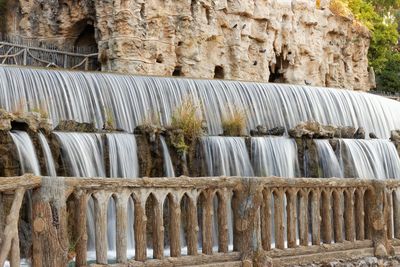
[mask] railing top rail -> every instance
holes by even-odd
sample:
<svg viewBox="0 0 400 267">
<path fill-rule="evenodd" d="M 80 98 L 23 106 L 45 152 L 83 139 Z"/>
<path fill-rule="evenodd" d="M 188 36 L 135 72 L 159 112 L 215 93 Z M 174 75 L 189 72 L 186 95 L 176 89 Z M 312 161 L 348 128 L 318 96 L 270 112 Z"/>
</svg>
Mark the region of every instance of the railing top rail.
<svg viewBox="0 0 400 267">
<path fill-rule="evenodd" d="M 389 187 L 400 187 L 400 180 L 376 180 L 349 178 L 293 178 L 271 177 L 194 177 L 196 178 L 182 176 L 174 178 L 151 178 L 147 177 L 141 178 L 97 178 L 65 177 L 64 180 L 66 186 L 70 188 L 89 190 L 117 190 L 123 188 L 195 188 L 200 189 L 211 188 L 229 188 L 233 189 L 238 186 L 248 183 L 257 184 L 261 187 L 266 188 L 275 188 L 279 187 L 290 188 L 341 188 L 370 187 L 373 183 L 380 182 Z M 28 189 L 36 188 L 41 186 L 42 177 L 29 174 L 16 177 L 4 177 L 0 178 L 0 192 L 11 191 L 21 187 Z"/>
<path fill-rule="evenodd" d="M 150 178 L 146 177 L 142 178 L 127 179 L 115 178 L 65 178 L 65 185 L 72 187 L 78 187 L 82 189 L 109 189 L 125 187 L 128 188 L 233 188 L 244 183 L 254 183 L 267 188 L 283 187 L 304 188 L 319 188 L 323 187 L 334 188 L 365 187 L 370 186 L 374 180 L 359 179 L 329 178 L 292 178 L 270 177 L 197 177 L 195 178 L 182 176 L 175 178 Z"/>
<path fill-rule="evenodd" d="M 40 187 L 41 183 L 41 177 L 32 175 L 30 174 L 25 174 L 27 175 L 16 177 L 4 177 L 0 178 L 0 192 L 7 192 L 14 191 L 19 188 L 31 189 L 35 188 Z"/>
<path fill-rule="evenodd" d="M 65 51 L 50 49 L 43 48 L 30 46 L 18 44 L 10 43 L 11 42 L 0 41 L 0 45 L 4 45 L 16 47 L 25 49 L 29 49 L 38 51 L 52 53 L 56 53 L 70 56 L 89 57 L 97 57 L 98 53 L 83 54 L 79 53 Z"/>
</svg>

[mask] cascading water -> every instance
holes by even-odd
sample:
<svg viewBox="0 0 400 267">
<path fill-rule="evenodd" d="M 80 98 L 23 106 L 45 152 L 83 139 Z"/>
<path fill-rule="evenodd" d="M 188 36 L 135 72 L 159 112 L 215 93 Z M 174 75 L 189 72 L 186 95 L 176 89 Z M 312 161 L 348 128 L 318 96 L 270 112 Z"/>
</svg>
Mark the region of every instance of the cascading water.
<svg viewBox="0 0 400 267">
<path fill-rule="evenodd" d="M 106 134 L 109 148 L 110 168 L 110 176 L 114 178 L 120 177 L 125 178 L 135 178 L 139 176 L 139 166 L 138 162 L 136 138 L 133 134 Z M 135 244 L 134 237 L 134 203 L 131 197 L 129 198 L 127 214 L 128 216 L 128 235 L 127 239 L 128 243 L 128 256 L 134 257 L 134 248 Z M 110 198 L 109 207 L 109 218 L 115 218 L 116 211 L 114 201 Z M 115 220 L 109 220 L 110 229 L 116 229 Z M 110 238 L 115 245 L 115 231 L 110 231 L 109 234 L 111 234 Z"/>
<path fill-rule="evenodd" d="M 231 109 L 238 107 L 245 111 L 248 131 L 261 124 L 271 128 L 277 126 L 293 127 L 302 121 L 314 120 L 324 124 L 328 124 L 357 127 L 362 126 L 369 132 L 373 132 L 382 138 L 389 138 L 390 131 L 400 127 L 400 102 L 373 95 L 343 90 L 290 85 L 211 80 L 199 80 L 147 77 L 98 73 L 76 72 L 21 68 L 1 66 L 0 71 L 0 107 L 10 110 L 22 104 L 29 110 L 45 105 L 54 126 L 62 119 L 71 119 L 84 122 L 95 122 L 98 127 L 102 127 L 108 116 L 112 115 L 117 127 L 132 132 L 136 125 L 143 123 L 148 114 L 160 114 L 161 125 L 170 125 L 173 109 L 181 103 L 186 96 L 190 95 L 198 105 L 203 105 L 204 117 L 208 125 L 209 132 L 214 135 L 222 133 L 222 116 Z M 21 104 L 21 99 L 27 100 Z"/>
<path fill-rule="evenodd" d="M 295 140 L 284 137 L 256 137 L 251 139 L 252 162 L 255 175 L 264 177 L 271 176 L 277 176 L 290 178 L 298 176 L 299 172 L 299 167 L 297 153 L 297 146 Z"/>
<path fill-rule="evenodd" d="M 326 178 L 334 177 L 339 178 L 343 178 L 344 176 L 343 170 L 333 149 L 328 140 L 314 140 L 314 142 L 317 148 L 318 155 L 320 168 L 321 168 L 323 177 Z"/>
<path fill-rule="evenodd" d="M 40 175 L 40 167 L 34 146 L 30 137 L 26 132 L 20 131 L 14 131 L 9 133 L 10 134 L 16 146 L 18 153 L 21 169 L 22 173 L 32 173 L 35 175 Z"/>
<path fill-rule="evenodd" d="M 164 168 L 164 172 L 167 178 L 168 177 L 175 177 L 175 174 L 174 169 L 170 155 L 167 144 L 166 145 L 165 138 L 162 136 L 160 136 L 160 139 L 162 147 L 163 152 Z"/>
<path fill-rule="evenodd" d="M 203 137 L 202 140 L 205 158 L 207 166 L 207 175 L 210 176 L 255 176 L 254 175 L 244 138 L 238 137 L 219 137 L 214 136 L 210 137 Z"/>
<path fill-rule="evenodd" d="M 393 143 L 389 140 L 383 140 L 379 139 L 373 140 L 363 140 L 341 139 L 339 144 L 340 154 L 339 162 L 341 163 L 342 168 L 345 172 L 345 176 L 350 177 L 377 179 L 400 178 L 400 158 Z M 346 175 L 346 169 L 348 172 Z"/>
<path fill-rule="evenodd" d="M 49 145 L 45 136 L 41 133 L 39 133 L 39 138 L 45 158 L 47 173 L 48 176 L 55 177 L 57 176 L 54 161 L 53 156 Z"/>
<path fill-rule="evenodd" d="M 201 141 L 202 141 L 204 151 L 204 155 L 206 162 L 209 176 L 245 176 L 252 177 L 254 174 L 246 146 L 244 138 L 238 137 L 219 137 L 213 136 L 211 137 L 203 137 Z M 228 220 L 229 224 L 228 227 L 229 231 L 230 249 L 232 249 L 233 236 L 232 219 L 232 209 L 228 207 Z M 213 232 L 213 236 L 218 236 L 218 226 L 217 216 L 214 216 Z M 214 198 L 214 214 L 218 214 L 218 208 L 216 198 Z M 217 246 L 216 240 L 214 240 L 214 248 Z"/>
<path fill-rule="evenodd" d="M 106 177 L 105 172 L 103 149 L 103 145 L 100 134 L 60 132 L 54 132 L 60 143 L 62 148 L 64 163 L 71 176 L 78 177 Z"/>
</svg>

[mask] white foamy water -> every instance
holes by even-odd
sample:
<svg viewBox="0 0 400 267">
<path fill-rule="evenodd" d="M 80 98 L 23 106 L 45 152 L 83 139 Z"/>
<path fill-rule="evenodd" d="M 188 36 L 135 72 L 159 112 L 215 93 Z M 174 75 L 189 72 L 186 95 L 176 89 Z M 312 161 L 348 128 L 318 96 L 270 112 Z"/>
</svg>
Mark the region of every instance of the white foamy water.
<svg viewBox="0 0 400 267">
<path fill-rule="evenodd" d="M 334 89 L 291 85 L 232 81 L 165 78 L 68 71 L 21 68 L 2 66 L 0 70 L 0 107 L 9 110 L 21 106 L 30 110 L 45 105 L 54 126 L 62 119 L 71 119 L 83 122 L 95 122 L 100 129 L 111 113 L 117 127 L 132 132 L 135 126 L 142 123 L 149 114 L 160 114 L 161 125 L 170 125 L 171 115 L 176 106 L 181 104 L 183 99 L 189 95 L 193 98 L 194 102 L 201 106 L 204 112 L 203 118 L 207 121 L 209 132 L 214 135 L 222 133 L 222 117 L 236 108 L 240 108 L 246 112 L 247 130 L 253 129 L 260 124 L 271 128 L 277 126 L 293 127 L 302 121 L 314 120 L 324 124 L 328 124 L 357 127 L 362 126 L 369 132 L 373 132 L 382 138 L 388 138 L 391 130 L 400 129 L 400 102 L 366 93 Z"/>
</svg>

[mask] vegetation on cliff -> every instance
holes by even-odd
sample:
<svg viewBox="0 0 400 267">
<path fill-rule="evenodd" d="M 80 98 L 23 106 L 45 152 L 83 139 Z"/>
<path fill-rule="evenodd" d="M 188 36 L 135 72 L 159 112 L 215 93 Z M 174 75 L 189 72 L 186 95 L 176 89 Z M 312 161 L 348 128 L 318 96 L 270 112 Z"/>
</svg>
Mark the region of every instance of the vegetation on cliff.
<svg viewBox="0 0 400 267">
<path fill-rule="evenodd" d="M 398 26 L 398 22 L 400 18 L 400 0 L 331 0 L 331 10 L 335 13 L 341 13 L 348 18 L 348 10 L 350 10 L 356 20 L 365 25 L 371 31 L 371 42 L 368 56 L 371 68 L 373 67 L 377 76 L 377 90 L 389 92 L 400 92 L 400 55 L 398 43 L 399 37 Z"/>
</svg>

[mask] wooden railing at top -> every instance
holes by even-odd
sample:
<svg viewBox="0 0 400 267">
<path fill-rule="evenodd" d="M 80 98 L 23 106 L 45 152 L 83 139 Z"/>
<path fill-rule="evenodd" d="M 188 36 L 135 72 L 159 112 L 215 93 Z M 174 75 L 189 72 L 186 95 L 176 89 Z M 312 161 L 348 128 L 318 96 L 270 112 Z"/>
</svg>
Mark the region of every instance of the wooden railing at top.
<svg viewBox="0 0 400 267">
<path fill-rule="evenodd" d="M 68 260 L 68 247 L 73 244 L 76 266 L 87 266 L 87 211 L 89 198 L 94 201 L 96 264 L 107 265 L 107 212 L 109 199 L 113 197 L 116 207 L 116 261 L 119 266 L 145 266 L 176 265 L 181 266 L 205 263 L 252 260 L 245 257 L 260 251 L 275 261 L 277 266 L 283 266 L 298 256 L 329 251 L 348 253 L 348 250 L 359 249 L 371 257 L 375 253 L 390 253 L 400 233 L 399 216 L 399 199 L 393 194 L 400 186 L 400 181 L 383 181 L 352 179 L 313 179 L 255 178 L 193 178 L 168 178 L 116 179 L 67 178 L 63 179 L 66 205 L 57 205 L 53 203 L 61 195 L 55 195 L 53 200 L 48 196 L 40 198 L 40 190 L 34 191 L 33 226 L 33 266 L 64 266 Z M 133 201 L 135 252 L 135 259 L 127 259 L 127 214 L 129 198 Z M 188 252 L 186 257 L 181 255 L 182 244 L 180 239 L 182 222 Z M 148 259 L 147 252 L 150 226 L 154 259 Z M 229 251 L 229 225 L 233 225 L 233 251 Z M 164 238 L 168 235 L 167 244 L 170 248 L 170 257 L 164 257 Z M 217 221 L 217 236 L 213 236 L 213 221 Z M 231 223 L 228 214 L 231 206 L 233 212 Z M 27 176 L 16 180 L 31 179 L 37 177 Z M 165 213 L 164 203 L 168 201 L 168 212 Z M 201 252 L 198 245 L 200 233 L 201 239 Z M 212 249 L 217 242 L 218 252 Z M 28 184 L 33 188 L 38 182 Z"/>
<path fill-rule="evenodd" d="M 4 41 L 0 41 L 0 64 L 16 65 L 21 66 L 51 67 L 56 68 L 61 68 L 83 70 L 99 70 L 98 58 L 98 53 L 83 54 L 79 53 L 64 51 L 59 51 L 52 49 L 28 46 L 27 45 L 11 43 Z"/>
</svg>

